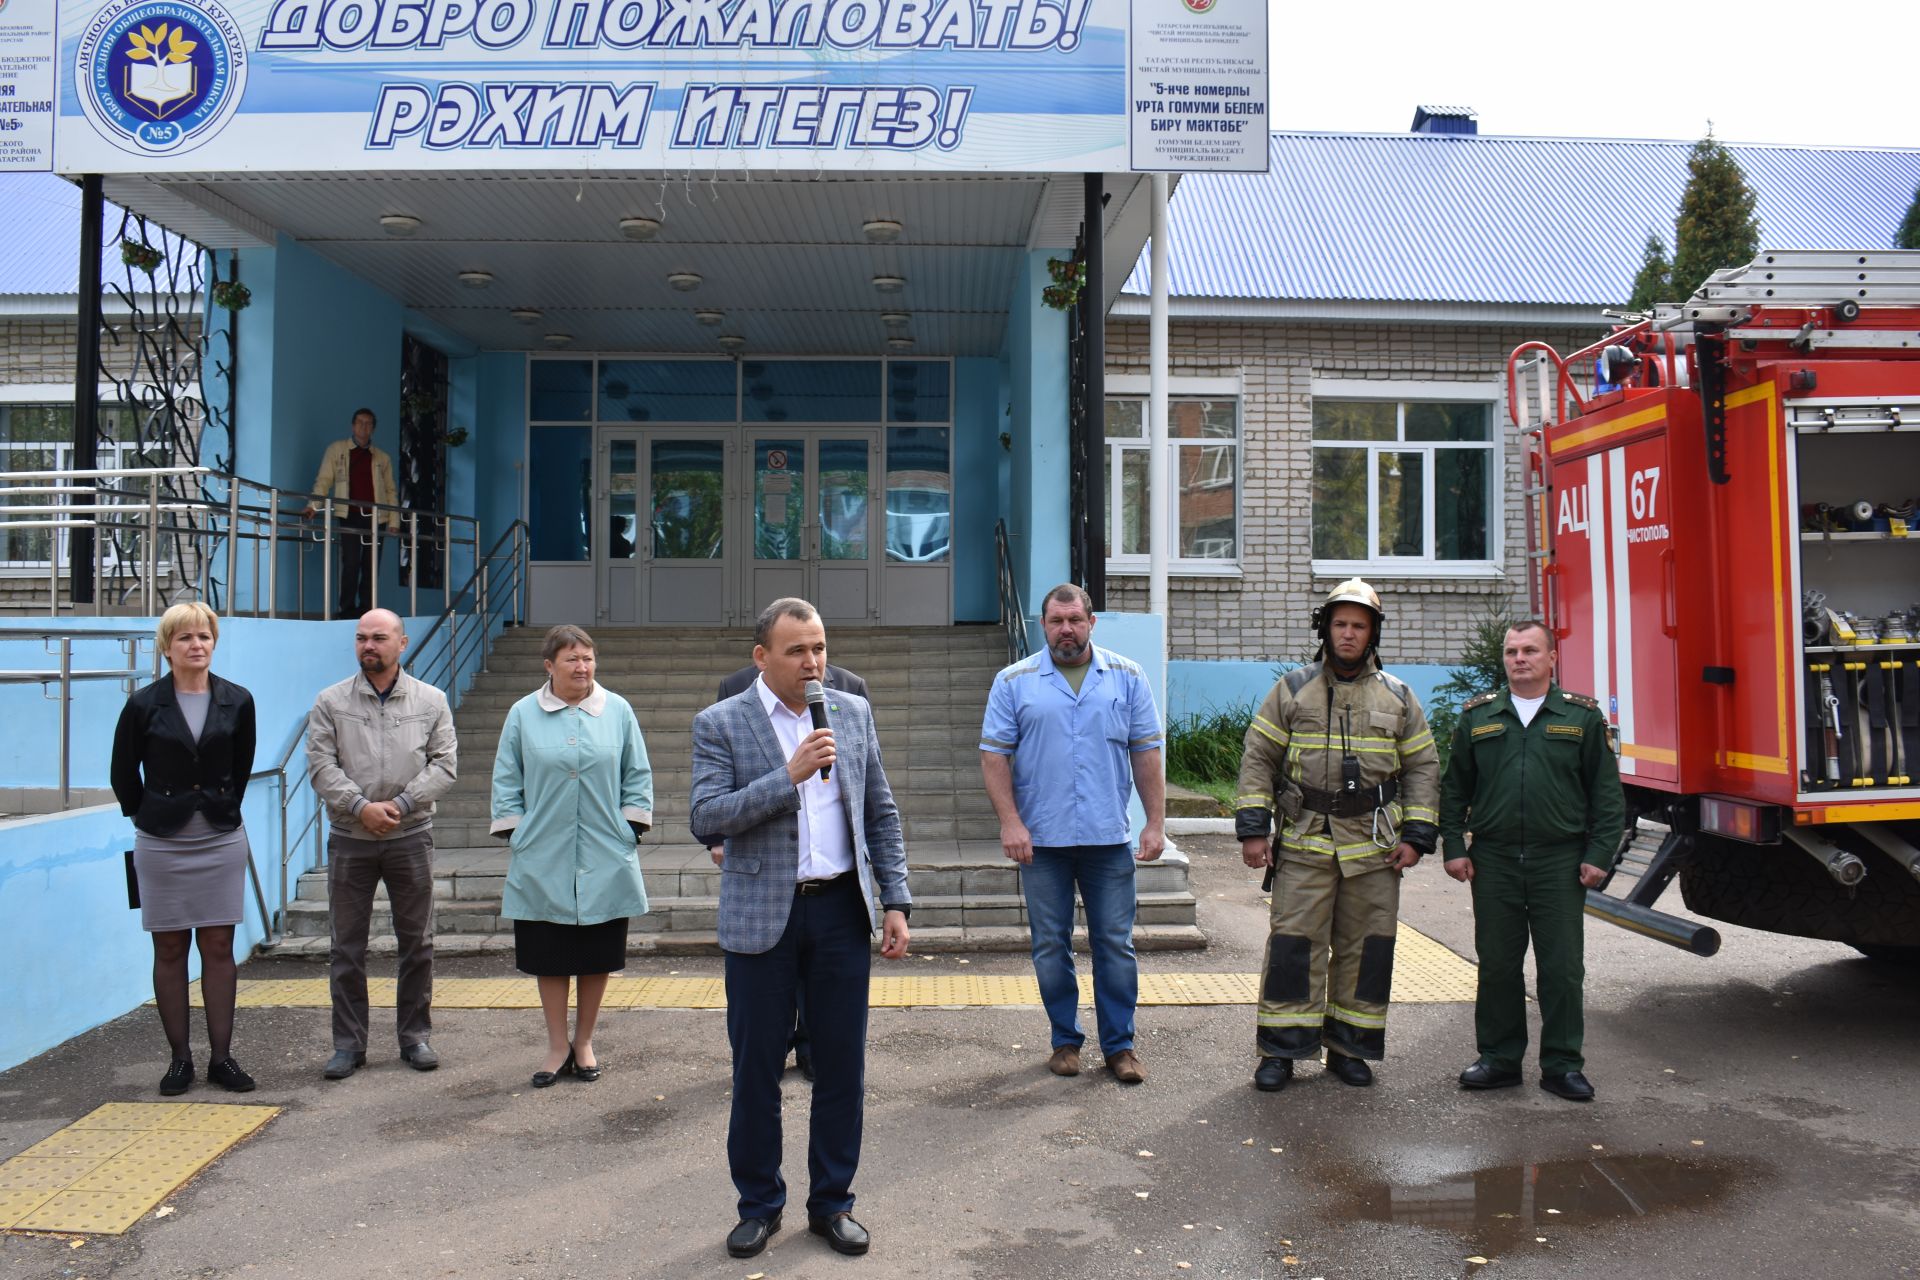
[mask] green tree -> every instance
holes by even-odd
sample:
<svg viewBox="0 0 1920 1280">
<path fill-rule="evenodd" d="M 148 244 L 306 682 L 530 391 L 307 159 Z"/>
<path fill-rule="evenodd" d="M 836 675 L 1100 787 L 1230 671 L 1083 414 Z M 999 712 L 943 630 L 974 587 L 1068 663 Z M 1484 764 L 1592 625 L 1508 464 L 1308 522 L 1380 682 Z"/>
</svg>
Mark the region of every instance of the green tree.
<svg viewBox="0 0 1920 1280">
<path fill-rule="evenodd" d="M 1676 301 L 1672 284 L 1672 265 L 1668 258 L 1664 242 L 1658 234 L 1650 231 L 1646 240 L 1642 265 L 1634 280 L 1631 293 L 1625 308 L 1633 312 L 1650 312 L 1657 303 Z"/>
<path fill-rule="evenodd" d="M 1504 645 L 1506 632 L 1514 620 L 1504 608 L 1490 602 L 1475 622 L 1447 680 L 1436 686 L 1425 708 L 1443 767 L 1448 759 L 1461 706 L 1475 696 L 1501 688 L 1505 684 Z"/>
<path fill-rule="evenodd" d="M 1920 186 L 1916 186 L 1913 202 L 1906 213 L 1895 240 L 1896 248 L 1920 250 Z"/>
<path fill-rule="evenodd" d="M 1689 298 L 1714 270 L 1749 264 L 1759 252 L 1759 227 L 1755 212 L 1756 199 L 1734 157 L 1713 135 L 1710 125 L 1707 135 L 1694 145 L 1688 157 L 1688 178 L 1676 224 L 1676 242 L 1672 275 L 1673 294 L 1679 299 Z"/>
</svg>

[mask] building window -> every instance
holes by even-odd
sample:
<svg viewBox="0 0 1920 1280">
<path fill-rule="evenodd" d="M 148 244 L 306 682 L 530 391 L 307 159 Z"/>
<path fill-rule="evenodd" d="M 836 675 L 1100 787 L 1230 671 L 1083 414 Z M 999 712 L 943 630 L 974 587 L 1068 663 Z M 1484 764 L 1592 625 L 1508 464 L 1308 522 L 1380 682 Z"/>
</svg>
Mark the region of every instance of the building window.
<svg viewBox="0 0 1920 1280">
<path fill-rule="evenodd" d="M 1313 408 L 1312 553 L 1317 569 L 1371 568 L 1393 570 L 1482 566 L 1496 562 L 1493 486 L 1498 467 L 1492 427 L 1493 404 L 1482 401 L 1351 400 L 1316 396 Z"/>
<path fill-rule="evenodd" d="M 0 472 L 45 473 L 73 468 L 73 409 L 71 404 L 0 404 Z M 66 565 L 69 529 L 0 528 L 0 570 L 47 570 L 51 563 Z M 97 415 L 101 439 L 96 450 L 96 466 L 102 470 L 169 465 L 171 459 L 142 459 L 133 415 L 120 405 L 100 405 Z M 126 493 L 145 493 L 148 482 L 145 478 L 133 477 L 102 483 Z M 50 505 L 53 498 L 24 493 L 7 500 L 8 505 L 24 508 Z M 111 537 L 102 547 L 103 560 L 113 561 L 119 554 Z M 91 500 L 71 495 L 66 500 L 77 503 Z M 13 487 L 32 487 L 19 481 L 7 483 Z"/>
<path fill-rule="evenodd" d="M 1170 396 L 1168 410 L 1169 473 L 1171 481 L 1169 524 L 1175 538 L 1169 566 L 1188 572 L 1232 568 L 1238 561 L 1240 427 L 1237 398 Z M 1110 569 L 1145 569 L 1150 552 L 1149 450 L 1145 398 L 1110 396 L 1106 401 L 1107 553 Z"/>
</svg>

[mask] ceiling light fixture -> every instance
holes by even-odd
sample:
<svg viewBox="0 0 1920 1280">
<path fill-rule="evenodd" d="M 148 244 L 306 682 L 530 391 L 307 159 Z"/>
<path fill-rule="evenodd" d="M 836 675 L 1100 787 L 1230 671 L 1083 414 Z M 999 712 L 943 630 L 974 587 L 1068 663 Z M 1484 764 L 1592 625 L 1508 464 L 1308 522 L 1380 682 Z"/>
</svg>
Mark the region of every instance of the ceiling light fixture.
<svg viewBox="0 0 1920 1280">
<path fill-rule="evenodd" d="M 491 285 L 494 279 L 492 273 L 481 270 L 466 270 L 458 273 L 458 278 L 461 284 L 470 289 L 484 289 Z"/>
<path fill-rule="evenodd" d="M 677 272 L 670 274 L 667 278 L 667 282 L 674 290 L 682 292 L 690 292 L 698 288 L 704 280 L 700 275 L 688 272 Z"/>
<path fill-rule="evenodd" d="M 400 214 L 382 215 L 378 220 L 380 227 L 391 237 L 402 238 L 410 236 L 421 226 L 421 219 L 415 216 Z"/>
<path fill-rule="evenodd" d="M 543 341 L 547 346 L 557 348 L 569 345 L 573 339 L 572 334 L 557 332 L 550 332 L 545 335 Z"/>
<path fill-rule="evenodd" d="M 884 293 L 896 293 L 901 291 L 907 283 L 904 277 L 893 275 L 877 275 L 872 277 L 871 284 L 877 290 Z"/>
<path fill-rule="evenodd" d="M 543 313 L 537 309 L 527 308 L 515 308 L 510 313 L 513 319 L 522 324 L 532 324 L 543 317 Z"/>
<path fill-rule="evenodd" d="M 866 221 L 862 227 L 863 234 L 869 242 L 877 244 L 891 243 L 899 239 L 904 229 L 903 224 L 896 220 L 881 219 Z"/>
<path fill-rule="evenodd" d="M 724 350 L 731 352 L 737 352 L 743 350 L 746 345 L 746 340 L 743 336 L 736 334 L 722 334 L 717 339 L 718 345 Z"/>
<path fill-rule="evenodd" d="M 914 338 L 907 336 L 893 336 L 886 339 L 886 343 L 890 350 L 903 351 L 911 350 L 915 344 Z"/>
<path fill-rule="evenodd" d="M 908 313 L 894 312 L 881 313 L 879 318 L 884 325 L 891 328 L 905 327 L 909 324 L 911 318 Z"/>
<path fill-rule="evenodd" d="M 713 309 L 697 309 L 694 313 L 696 320 L 703 326 L 717 326 L 725 320 L 725 311 Z"/>
<path fill-rule="evenodd" d="M 618 228 L 622 236 L 633 241 L 650 241 L 661 229 L 662 223 L 657 219 L 642 217 L 626 217 L 619 220 Z"/>
</svg>

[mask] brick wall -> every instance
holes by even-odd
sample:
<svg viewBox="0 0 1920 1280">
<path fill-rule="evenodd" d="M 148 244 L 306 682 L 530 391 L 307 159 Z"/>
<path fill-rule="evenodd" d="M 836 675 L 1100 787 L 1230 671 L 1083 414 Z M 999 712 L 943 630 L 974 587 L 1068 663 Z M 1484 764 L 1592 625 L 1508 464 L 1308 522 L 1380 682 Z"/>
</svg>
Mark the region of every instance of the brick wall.
<svg viewBox="0 0 1920 1280">
<path fill-rule="evenodd" d="M 77 358 L 77 324 L 73 318 L 0 318 L 0 351 L 5 351 L 5 358 L 0 360 L 0 384 L 71 383 Z"/>
<path fill-rule="evenodd" d="M 1171 326 L 1171 375 L 1243 379 L 1241 484 L 1240 578 L 1171 576 L 1169 658 L 1289 661 L 1311 654 L 1310 614 L 1336 580 L 1312 573 L 1310 507 L 1313 379 L 1503 382 L 1507 355 L 1531 338 L 1549 341 L 1564 353 L 1585 345 L 1604 330 L 1530 330 L 1495 326 L 1181 321 Z M 1523 509 L 1519 497 L 1524 456 L 1502 400 L 1494 412 L 1501 435 L 1505 488 L 1501 504 L 1506 579 L 1467 581 L 1368 574 L 1388 613 L 1383 652 L 1389 662 L 1451 664 L 1476 619 L 1488 608 L 1525 609 Z M 1114 319 L 1106 330 L 1108 374 L 1147 374 L 1148 330 L 1144 322 Z M 1107 603 L 1116 610 L 1145 610 L 1148 602 L 1145 576 L 1110 576 Z"/>
</svg>

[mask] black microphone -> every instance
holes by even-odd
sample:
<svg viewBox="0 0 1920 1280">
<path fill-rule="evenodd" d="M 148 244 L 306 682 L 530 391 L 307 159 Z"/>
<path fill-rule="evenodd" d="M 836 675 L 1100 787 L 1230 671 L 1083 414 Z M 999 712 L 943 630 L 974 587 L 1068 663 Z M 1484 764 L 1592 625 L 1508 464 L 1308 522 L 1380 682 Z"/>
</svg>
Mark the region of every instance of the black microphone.
<svg viewBox="0 0 1920 1280">
<path fill-rule="evenodd" d="M 804 697 L 808 707 L 814 729 L 830 728 L 823 685 L 817 680 L 808 680 L 804 687 Z M 823 765 L 819 772 L 820 779 L 824 782 L 829 779 L 831 765 Z"/>
</svg>

